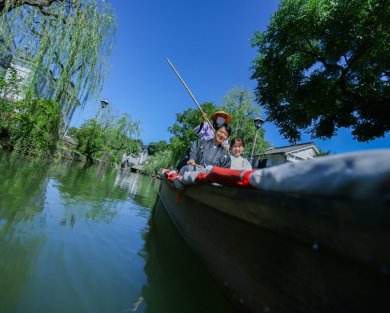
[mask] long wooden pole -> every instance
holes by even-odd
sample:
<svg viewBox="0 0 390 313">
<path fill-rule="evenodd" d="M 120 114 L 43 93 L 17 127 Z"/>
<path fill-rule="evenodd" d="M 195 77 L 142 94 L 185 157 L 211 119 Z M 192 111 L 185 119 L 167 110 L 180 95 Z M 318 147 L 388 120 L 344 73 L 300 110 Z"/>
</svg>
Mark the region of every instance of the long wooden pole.
<svg viewBox="0 0 390 313">
<path fill-rule="evenodd" d="M 188 92 L 195 103 L 202 114 L 203 117 L 204 112 L 200 106 L 190 90 L 178 72 L 168 58 L 166 59 L 169 64 L 184 86 Z M 215 131 L 215 130 L 211 123 L 206 116 L 206 120 L 209 125 L 213 131 L 214 133 Z"/>
</svg>

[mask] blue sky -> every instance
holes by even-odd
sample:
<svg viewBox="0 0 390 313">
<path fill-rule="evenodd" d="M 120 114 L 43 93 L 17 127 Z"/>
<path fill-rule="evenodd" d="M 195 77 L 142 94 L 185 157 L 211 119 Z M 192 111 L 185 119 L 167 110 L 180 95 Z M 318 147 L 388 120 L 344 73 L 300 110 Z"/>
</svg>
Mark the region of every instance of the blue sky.
<svg viewBox="0 0 390 313">
<path fill-rule="evenodd" d="M 218 105 L 222 104 L 223 98 L 231 88 L 238 86 L 254 90 L 256 82 L 250 79 L 251 73 L 250 68 L 257 51 L 249 45 L 255 31 L 265 31 L 272 14 L 276 11 L 279 0 L 208 0 L 186 1 L 172 0 L 160 1 L 110 0 L 118 18 L 118 28 L 115 48 L 109 60 L 111 71 L 100 97 L 108 100 L 112 109 L 120 113 L 128 112 L 134 120 L 141 121 L 142 132 L 141 139 L 146 143 L 170 138 L 167 128 L 175 122 L 176 113 L 196 106 L 167 63 L 166 58 L 170 59 L 184 79 L 199 103 L 210 101 Z M 352 151 L 390 147 L 390 135 L 368 143 L 360 143 L 354 140 L 349 130 L 339 130 L 338 136 L 326 141 L 303 136 L 302 142 L 314 141 L 321 150 L 337 153 Z M 73 126 L 80 126 L 83 121 L 96 115 L 100 101 L 90 101 L 83 111 L 76 111 L 72 122 Z M 274 124 L 267 122 L 264 126 L 266 132 L 265 139 L 275 146 L 289 145 L 288 141 L 283 138 Z"/>
</svg>

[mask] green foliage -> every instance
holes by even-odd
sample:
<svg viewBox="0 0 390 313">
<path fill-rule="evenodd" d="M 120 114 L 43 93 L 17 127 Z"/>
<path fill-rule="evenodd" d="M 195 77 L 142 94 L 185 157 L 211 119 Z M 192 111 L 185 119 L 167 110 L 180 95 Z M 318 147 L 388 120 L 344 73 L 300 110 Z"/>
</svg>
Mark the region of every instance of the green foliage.
<svg viewBox="0 0 390 313">
<path fill-rule="evenodd" d="M 120 163 L 124 154 L 136 154 L 141 152 L 140 144 L 135 138 L 139 138 L 140 132 L 139 121 L 132 121 L 128 114 L 124 114 L 113 123 L 109 124 L 105 132 L 105 144 L 108 148 L 110 152 L 111 156 L 110 161 L 116 163 Z"/>
<path fill-rule="evenodd" d="M 22 80 L 19 76 L 18 78 L 15 68 L 11 67 L 9 67 L 6 72 L 2 73 L 1 77 L 0 78 L 0 100 L 5 101 L 12 99 L 16 96 L 14 95 L 19 95 L 21 91 L 22 87 Z"/>
<path fill-rule="evenodd" d="M 44 158 L 53 154 L 59 139 L 59 131 L 61 119 L 61 109 L 59 104 L 53 100 L 33 99 L 27 99 L 17 103 L 12 103 L 5 100 L 0 100 L 0 147 L 4 149 L 34 156 L 40 158 Z"/>
<path fill-rule="evenodd" d="M 262 153 L 269 147 L 269 143 L 264 140 L 264 135 L 265 133 L 263 128 L 259 128 L 256 140 L 256 147 L 253 149 L 254 140 L 256 133 L 256 128 L 253 120 L 260 115 L 260 109 L 254 105 L 254 94 L 248 89 L 236 87 L 229 91 L 224 100 L 224 105 L 222 108 L 232 116 L 233 120 L 231 124 L 232 129 L 232 133 L 229 139 L 229 141 L 235 137 L 239 137 L 243 139 L 246 145 L 245 149 L 247 154 L 251 154 L 252 148 L 255 153 Z"/>
<path fill-rule="evenodd" d="M 68 135 L 72 137 L 77 141 L 77 145 L 76 149 L 87 157 L 90 162 L 97 158 L 106 161 L 116 163 L 120 163 L 123 155 L 126 154 L 139 153 L 142 142 L 138 139 L 140 132 L 139 122 L 137 121 L 133 122 L 128 114 L 124 114 L 118 119 L 111 119 L 107 118 L 105 123 L 100 123 L 94 119 L 89 119 L 78 129 L 73 127 L 68 130 Z"/>
<path fill-rule="evenodd" d="M 93 159 L 96 153 L 103 150 L 104 140 L 105 138 L 103 130 L 100 126 L 95 119 L 90 119 L 83 123 L 83 124 L 73 135 L 77 142 L 77 150 L 81 153 L 86 156 L 90 163 Z"/>
<path fill-rule="evenodd" d="M 162 141 L 154 142 L 149 143 L 148 148 L 148 155 L 151 156 L 155 155 L 157 153 L 165 151 L 168 147 L 169 146 L 167 142 L 164 140 L 160 140 Z"/>
<path fill-rule="evenodd" d="M 5 72 L 4 71 L 0 71 L 0 90 L 4 88 L 6 84 L 6 81 L 4 77 L 5 76 Z"/>
<path fill-rule="evenodd" d="M 78 130 L 78 128 L 74 127 L 70 127 L 67 132 L 67 135 L 74 138 L 76 137 Z"/>
<path fill-rule="evenodd" d="M 12 147 L 10 140 L 10 127 L 12 123 L 13 105 L 9 102 L 0 100 L 0 148 L 3 148 L 11 151 Z"/>
<path fill-rule="evenodd" d="M 0 0 L 0 37 L 5 41 L 0 47 L 0 53 L 5 53 L 13 41 L 18 43 L 13 57 L 17 59 L 24 59 L 31 70 L 28 85 L 34 89 L 43 81 L 49 81 L 54 93 L 53 99 L 60 101 L 63 106 L 71 106 L 78 105 L 78 98 L 83 104 L 91 96 L 99 93 L 108 70 L 106 61 L 112 50 L 114 33 L 117 25 L 115 16 L 109 3 L 103 0 L 56 0 L 50 1 L 40 0 L 32 1 Z"/>
<path fill-rule="evenodd" d="M 145 174 L 152 175 L 158 174 L 161 169 L 165 168 L 172 168 L 176 166 L 176 163 L 173 163 L 174 159 L 173 154 L 174 156 L 174 153 L 172 149 L 167 149 L 156 152 L 152 155 L 148 157 L 148 161 L 143 167 L 143 171 Z"/>
<path fill-rule="evenodd" d="M 257 80 L 256 96 L 259 103 L 264 106 L 270 120 L 276 123 L 284 136 L 293 142 L 300 141 L 302 131 L 308 131 L 314 138 L 329 138 L 336 134 L 338 127 L 350 127 L 355 138 L 360 141 L 368 141 L 382 136 L 390 130 L 390 58 L 390 12 L 387 0 L 335 0 L 331 1 L 313 0 L 282 0 L 265 33 L 256 33 L 252 43 L 258 49 L 258 56 L 254 61 L 252 78 Z"/>
<path fill-rule="evenodd" d="M 318 154 L 317 152 L 314 157 L 318 157 L 329 156 L 331 153 L 331 151 L 325 151 L 319 150 Z"/>
<path fill-rule="evenodd" d="M 17 152 L 31 155 L 36 157 L 43 158 L 53 154 L 55 152 L 57 144 L 59 140 L 59 134 L 61 118 L 61 109 L 59 103 L 53 100 L 33 99 L 35 100 L 23 101 L 17 106 L 18 110 L 13 116 L 12 123 L 10 126 L 11 132 L 11 140 L 13 144 L 13 149 Z"/>
</svg>

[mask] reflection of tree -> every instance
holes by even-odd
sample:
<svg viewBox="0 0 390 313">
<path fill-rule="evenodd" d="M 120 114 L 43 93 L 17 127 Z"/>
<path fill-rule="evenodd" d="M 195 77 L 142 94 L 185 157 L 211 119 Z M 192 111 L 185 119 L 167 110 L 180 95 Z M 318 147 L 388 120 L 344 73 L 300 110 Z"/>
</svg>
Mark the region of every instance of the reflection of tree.
<svg viewBox="0 0 390 313">
<path fill-rule="evenodd" d="M 162 313 L 167 312 L 171 313 L 176 312 L 199 313 L 234 312 L 232 306 L 225 297 L 214 281 L 208 274 L 188 246 L 182 239 L 172 223 L 160 202 L 157 202 L 150 224 L 150 229 L 145 236 L 145 244 L 144 249 L 138 253 L 145 258 L 146 264 L 144 268 L 148 278 L 148 283 L 143 287 L 141 296 L 142 296 L 146 305 L 145 312 L 155 313 L 156 312 Z"/>
<path fill-rule="evenodd" d="M 0 268 L 0 312 L 9 312 L 14 311 L 11 307 L 16 306 L 19 293 L 27 278 L 27 274 L 31 265 L 31 259 L 35 258 L 40 248 L 46 239 L 43 234 L 39 232 L 39 228 L 29 227 L 33 218 L 44 209 L 45 193 L 47 182 L 47 163 L 43 161 L 31 159 L 16 155 L 0 154 Z"/>
<path fill-rule="evenodd" d="M 127 199 L 128 193 L 127 191 L 120 188 L 116 188 L 114 184 L 116 176 L 116 170 L 114 169 L 101 166 L 97 166 L 82 164 L 75 162 L 69 163 L 66 167 L 62 161 L 60 164 L 53 165 L 52 170 L 53 176 L 60 182 L 59 189 L 60 191 L 67 194 L 72 197 L 80 197 L 86 201 L 92 201 L 104 199 L 124 200 Z"/>
<path fill-rule="evenodd" d="M 42 211 L 44 202 L 44 197 L 47 184 L 47 162 L 23 157 L 15 155 L 4 154 L 0 153 L 0 220 L 6 223 L 18 222 L 33 217 L 35 213 Z"/>
<path fill-rule="evenodd" d="M 157 198 L 157 193 L 160 185 L 160 181 L 156 179 L 153 179 L 148 176 L 142 175 L 138 173 L 133 173 L 126 170 L 118 170 L 115 185 L 119 186 L 123 189 L 127 189 L 130 193 L 134 201 L 141 206 L 141 211 L 146 209 L 149 215 L 149 209 L 155 205 Z"/>
<path fill-rule="evenodd" d="M 142 211 L 146 209 L 149 215 L 150 213 L 150 209 L 153 208 L 156 202 L 158 194 L 158 190 L 160 185 L 160 181 L 156 179 L 153 179 L 147 176 L 139 175 L 138 183 L 138 187 L 137 191 L 134 196 L 134 201 L 142 207 L 141 210 Z"/>
<path fill-rule="evenodd" d="M 68 164 L 60 163 L 52 166 L 52 174 L 59 183 L 58 189 L 61 193 L 61 197 L 66 208 L 77 207 L 81 202 L 83 205 L 84 218 L 96 221 L 104 220 L 102 221 L 110 222 L 117 214 L 115 203 L 119 201 L 126 201 L 128 197 L 128 191 L 115 186 L 116 170 L 109 168 L 82 164 L 75 162 L 71 162 Z"/>
<path fill-rule="evenodd" d="M 2 228 L 0 232 L 0 249 L 1 253 L 0 262 L 0 312 L 12 312 L 17 311 L 13 308 L 16 306 L 19 299 L 19 295 L 27 279 L 30 268 L 33 264 L 32 260 L 36 259 L 41 248 L 47 239 L 41 234 L 36 234 L 36 230 L 25 231 L 25 223 L 23 223 L 12 224 L 13 227 Z M 30 233 L 34 233 L 33 237 Z"/>
</svg>

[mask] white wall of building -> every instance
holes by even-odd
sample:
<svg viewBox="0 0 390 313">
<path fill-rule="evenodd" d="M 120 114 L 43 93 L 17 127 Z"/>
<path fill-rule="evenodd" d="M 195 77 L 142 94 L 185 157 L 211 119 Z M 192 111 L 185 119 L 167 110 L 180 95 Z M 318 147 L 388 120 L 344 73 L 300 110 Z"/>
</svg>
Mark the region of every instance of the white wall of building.
<svg viewBox="0 0 390 313">
<path fill-rule="evenodd" d="M 23 99 L 25 95 L 23 91 L 24 91 L 24 87 L 27 86 L 29 77 L 31 70 L 25 67 L 18 65 L 11 61 L 10 68 L 8 68 L 4 77 L 6 81 L 11 81 L 13 74 L 13 70 L 15 71 L 16 77 L 17 82 L 20 87 L 18 91 L 8 91 L 7 94 L 2 94 L 5 98 L 11 101 L 19 101 Z"/>
<path fill-rule="evenodd" d="M 284 152 L 272 154 L 264 154 L 261 159 L 256 160 L 254 163 L 254 168 L 258 168 L 259 162 L 266 159 L 266 167 L 277 166 L 289 162 L 296 162 L 309 159 L 313 159 L 318 151 L 314 146 L 308 146 L 310 147 L 305 147 L 301 149 L 294 150 L 290 152 Z"/>
<path fill-rule="evenodd" d="M 316 151 L 312 148 L 314 147 L 307 147 L 302 149 L 301 149 L 287 154 L 287 162 L 295 162 L 303 160 L 312 159 L 315 157 Z"/>
</svg>

